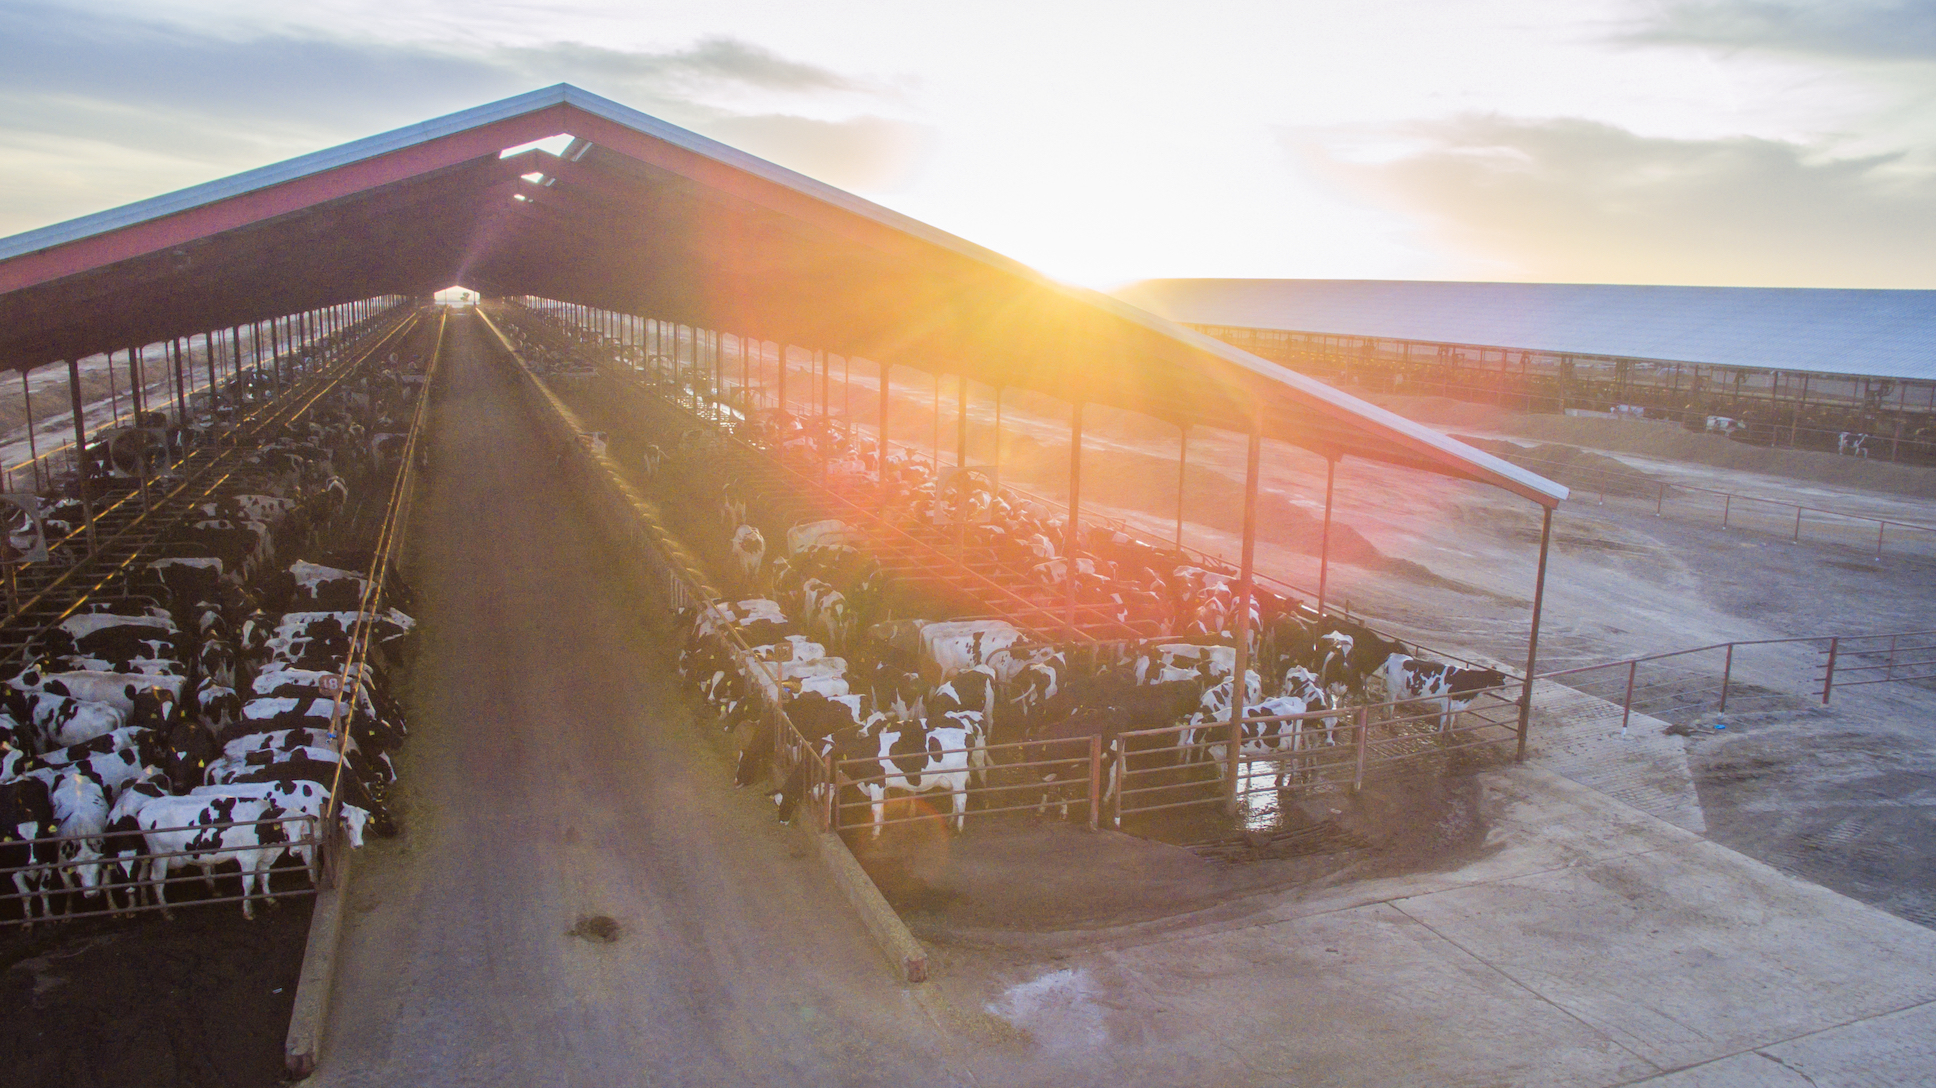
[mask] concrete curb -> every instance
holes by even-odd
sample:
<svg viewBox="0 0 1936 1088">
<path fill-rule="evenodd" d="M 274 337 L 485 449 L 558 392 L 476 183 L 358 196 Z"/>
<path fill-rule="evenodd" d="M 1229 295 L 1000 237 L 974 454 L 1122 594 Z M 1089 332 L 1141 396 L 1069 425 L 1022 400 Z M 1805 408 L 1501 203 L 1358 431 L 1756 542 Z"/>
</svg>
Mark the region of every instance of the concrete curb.
<svg viewBox="0 0 1936 1088">
<path fill-rule="evenodd" d="M 920 983 L 928 980 L 928 955 L 860 865 L 837 833 L 807 831 L 821 860 L 873 939 L 906 983 Z"/>
<path fill-rule="evenodd" d="M 315 897 L 311 924 L 285 1044 L 285 1066 L 295 1078 L 308 1077 L 316 1067 L 326 1026 L 347 890 L 351 874 L 351 852 L 346 849 L 339 853 L 335 881 L 328 887 L 319 889 Z"/>
</svg>

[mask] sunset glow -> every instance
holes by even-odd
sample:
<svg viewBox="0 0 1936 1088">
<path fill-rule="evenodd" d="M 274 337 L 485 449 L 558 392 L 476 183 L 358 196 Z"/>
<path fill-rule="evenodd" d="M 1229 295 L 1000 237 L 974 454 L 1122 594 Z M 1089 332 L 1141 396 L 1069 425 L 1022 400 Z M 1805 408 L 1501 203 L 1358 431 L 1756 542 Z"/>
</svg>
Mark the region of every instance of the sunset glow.
<svg viewBox="0 0 1936 1088">
<path fill-rule="evenodd" d="M 1911 5 L 1606 0 L 1558 5 L 1506 0 L 1475 3 L 1116 5 L 985 3 L 949 8 L 858 2 L 802 9 L 740 0 L 704 5 L 325 2 L 272 9 L 225 0 L 146 4 L 138 18 L 105 4 L 7 1 L 2 234 L 15 232 L 217 177 L 519 91 L 565 80 L 858 193 L 1075 282 L 1104 287 L 1152 276 L 1433 278 L 1928 288 L 1936 223 L 1929 100 L 1936 83 L 1926 9 Z"/>
</svg>

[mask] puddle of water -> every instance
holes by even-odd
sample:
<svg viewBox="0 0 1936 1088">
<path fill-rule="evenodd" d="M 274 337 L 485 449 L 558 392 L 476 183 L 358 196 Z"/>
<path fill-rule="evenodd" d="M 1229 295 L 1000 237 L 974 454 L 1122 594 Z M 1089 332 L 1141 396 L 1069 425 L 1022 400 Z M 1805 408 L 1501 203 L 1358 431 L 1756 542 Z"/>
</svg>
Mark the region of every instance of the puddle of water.
<svg viewBox="0 0 1936 1088">
<path fill-rule="evenodd" d="M 986 1011 L 1027 1032 L 1039 1046 L 1052 1051 L 1100 1047 L 1108 1042 L 1109 1033 L 1104 1021 L 1105 1011 L 1094 999 L 1095 984 L 1087 969 L 1072 968 L 1053 971 L 1010 987 L 998 998 L 985 1006 Z"/>
</svg>

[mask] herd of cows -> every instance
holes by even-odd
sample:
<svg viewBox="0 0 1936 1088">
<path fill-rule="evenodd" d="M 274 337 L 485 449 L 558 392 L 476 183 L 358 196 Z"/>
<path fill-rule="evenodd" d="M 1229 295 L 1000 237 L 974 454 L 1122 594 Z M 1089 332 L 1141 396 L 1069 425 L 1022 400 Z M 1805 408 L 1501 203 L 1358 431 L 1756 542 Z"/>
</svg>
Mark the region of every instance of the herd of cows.
<svg viewBox="0 0 1936 1088">
<path fill-rule="evenodd" d="M 26 922 L 85 912 L 170 908 L 169 893 L 197 872 L 213 896 L 217 869 L 239 869 L 243 913 L 253 919 L 256 898 L 274 905 L 270 870 L 293 865 L 310 874 L 327 819 L 334 813 L 351 845 L 360 845 L 366 826 L 380 835 L 394 830 L 382 796 L 395 775 L 386 752 L 402 741 L 406 723 L 386 684 L 387 668 L 410 650 L 415 623 L 406 613 L 365 601 L 369 551 L 340 550 L 352 493 L 376 492 L 394 470 L 421 379 L 422 360 L 392 357 L 392 366 L 347 377 L 275 438 L 246 453 L 218 490 L 185 514 L 158 545 L 37 635 L 0 684 L 0 789 L 0 919 Z M 361 671 L 344 682 L 354 640 L 373 644 Z"/>
<path fill-rule="evenodd" d="M 1051 599 L 1163 636 L 1064 646 L 1040 642 L 1004 619 L 945 620 L 947 604 L 901 582 L 869 552 L 870 527 L 836 518 L 787 485 L 762 487 L 756 465 L 729 455 L 722 432 L 688 426 L 668 435 L 646 433 L 635 465 L 652 495 L 688 512 L 687 537 L 717 560 L 714 573 L 742 598 L 684 613 L 680 673 L 723 728 L 749 730 L 735 778 L 743 786 L 767 780 L 778 748 L 804 743 L 819 760 L 838 763 L 843 783 L 858 792 L 878 835 L 890 798 L 936 792 L 946 795 L 953 828 L 962 827 L 974 789 L 1002 762 L 1026 768 L 1037 807 L 1066 810 L 1078 770 L 1073 753 L 1101 747 L 1112 762 L 1125 734 L 1169 728 L 1174 761 L 1206 767 L 1205 783 L 1224 777 L 1236 680 L 1239 585 L 1236 573 L 1106 528 L 1084 526 L 1076 556 L 1066 555 L 1067 525 L 1056 513 L 973 471 L 938 475 L 922 460 L 891 449 L 883 463 L 873 442 L 828 419 L 754 410 L 729 400 L 725 412 L 735 444 L 822 479 L 887 529 L 971 549 Z M 1442 731 L 1481 695 L 1509 683 L 1500 671 L 1430 662 L 1362 625 L 1258 587 L 1250 600 L 1240 753 L 1290 767 L 1283 756 L 1349 741 L 1348 705 L 1421 704 Z M 571 329 L 546 357 L 590 356 L 620 372 L 627 370 L 594 335 Z M 799 760 L 774 794 L 784 820 L 792 818 L 811 779 Z M 781 708 L 799 737 L 776 736 Z"/>
</svg>

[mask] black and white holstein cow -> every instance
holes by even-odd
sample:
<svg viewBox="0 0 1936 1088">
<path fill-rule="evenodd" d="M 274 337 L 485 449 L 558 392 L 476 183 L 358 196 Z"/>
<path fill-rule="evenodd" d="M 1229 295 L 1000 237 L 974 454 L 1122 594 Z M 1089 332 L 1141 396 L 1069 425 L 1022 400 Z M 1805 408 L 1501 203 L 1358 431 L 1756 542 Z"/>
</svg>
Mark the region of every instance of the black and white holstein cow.
<svg viewBox="0 0 1936 1088">
<path fill-rule="evenodd" d="M 310 796 L 240 796 L 233 794 L 147 797 L 131 793 L 140 801 L 122 818 L 132 820 L 141 832 L 151 859 L 147 874 L 164 917 L 172 919 L 165 893 L 169 871 L 174 868 L 199 868 L 212 890 L 214 868 L 231 861 L 241 866 L 244 917 L 253 920 L 256 897 L 275 905 L 269 882 L 270 868 L 287 852 L 307 866 L 313 858 L 310 837 L 328 802 L 317 790 Z M 365 814 L 343 805 L 343 820 L 351 846 L 361 846 Z"/>
<path fill-rule="evenodd" d="M 820 754 L 823 759 L 832 754 L 836 765 L 870 806 L 872 837 L 878 839 L 884 826 L 887 802 L 896 794 L 913 795 L 938 791 L 948 792 L 951 801 L 950 828 L 958 834 L 965 825 L 972 754 L 977 741 L 978 724 L 957 711 L 930 722 L 897 722 L 878 715 L 869 726 L 839 730 L 822 741 Z M 781 817 L 787 820 L 800 802 L 798 792 L 789 795 L 782 789 Z"/>
<path fill-rule="evenodd" d="M 29 924 L 36 917 L 35 904 L 39 906 L 38 917 L 51 917 L 50 883 L 56 879 L 55 868 L 59 860 L 59 845 L 51 840 L 58 834 L 49 785 L 40 777 L 23 777 L 0 783 L 0 869 L 9 870 L 23 915 Z"/>
<path fill-rule="evenodd" d="M 1469 707 L 1484 692 L 1502 687 L 1507 683 L 1507 677 L 1499 670 L 1466 668 L 1421 660 L 1399 652 L 1388 657 L 1381 669 L 1392 701 L 1396 703 L 1432 702 L 1439 707 L 1439 732 L 1450 732 L 1455 716 Z"/>
</svg>

